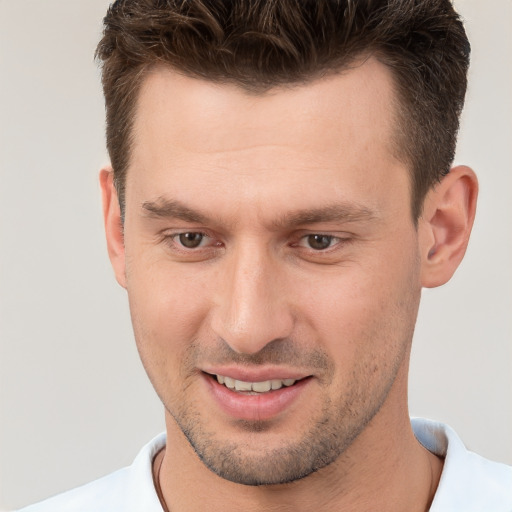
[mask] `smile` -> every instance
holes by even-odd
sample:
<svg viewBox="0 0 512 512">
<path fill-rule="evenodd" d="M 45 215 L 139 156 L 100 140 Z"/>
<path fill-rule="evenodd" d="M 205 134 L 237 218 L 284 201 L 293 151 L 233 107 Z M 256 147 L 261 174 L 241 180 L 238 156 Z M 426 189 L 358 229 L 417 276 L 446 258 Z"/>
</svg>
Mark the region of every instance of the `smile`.
<svg viewBox="0 0 512 512">
<path fill-rule="evenodd" d="M 314 379 L 312 375 L 283 375 L 283 370 L 269 369 L 265 371 L 251 372 L 233 368 L 225 371 L 220 370 L 208 372 L 203 371 L 204 381 L 214 402 L 230 417 L 238 420 L 255 421 L 265 421 L 278 417 L 291 407 L 293 403 L 306 393 Z M 283 378 L 274 378 L 278 370 Z M 225 375 L 229 371 L 231 376 Z"/>
<path fill-rule="evenodd" d="M 232 390 L 249 393 L 265 393 L 274 390 L 278 390 L 284 387 L 292 386 L 296 381 L 296 379 L 275 379 L 258 382 L 248 382 L 234 379 L 230 377 L 221 375 L 214 375 L 220 385 L 221 384 Z"/>
</svg>

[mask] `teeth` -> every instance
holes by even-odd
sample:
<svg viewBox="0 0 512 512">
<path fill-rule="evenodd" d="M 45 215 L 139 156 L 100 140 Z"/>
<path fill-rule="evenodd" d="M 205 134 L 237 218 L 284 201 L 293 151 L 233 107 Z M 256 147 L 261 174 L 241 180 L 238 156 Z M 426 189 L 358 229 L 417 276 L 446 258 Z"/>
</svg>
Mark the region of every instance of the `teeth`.
<svg viewBox="0 0 512 512">
<path fill-rule="evenodd" d="M 276 390 L 281 388 L 282 386 L 283 385 L 281 380 L 272 380 L 271 383 L 271 389 Z"/>
<path fill-rule="evenodd" d="M 229 377 L 224 377 L 224 381 L 225 386 L 231 389 L 235 389 L 235 380 Z"/>
<path fill-rule="evenodd" d="M 286 379 L 280 380 L 276 379 L 259 382 L 248 382 L 236 380 L 229 377 L 228 376 L 216 375 L 217 381 L 230 389 L 237 391 L 264 393 L 273 390 L 278 390 L 284 386 L 288 387 L 293 385 L 296 381 L 295 379 Z"/>
<path fill-rule="evenodd" d="M 263 382 L 258 382 L 252 383 L 252 390 L 256 392 L 269 392 L 272 387 L 272 382 L 270 381 L 265 381 Z"/>
<path fill-rule="evenodd" d="M 252 391 L 252 384 L 248 382 L 246 382 L 235 380 L 235 390 L 238 391 Z"/>
</svg>

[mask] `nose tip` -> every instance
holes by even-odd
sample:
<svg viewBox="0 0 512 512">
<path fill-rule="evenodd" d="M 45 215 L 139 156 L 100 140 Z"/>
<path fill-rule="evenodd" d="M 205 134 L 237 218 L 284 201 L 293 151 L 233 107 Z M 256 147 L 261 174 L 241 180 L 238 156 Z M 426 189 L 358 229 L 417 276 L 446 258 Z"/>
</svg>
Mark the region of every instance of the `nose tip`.
<svg viewBox="0 0 512 512">
<path fill-rule="evenodd" d="M 221 338 L 235 351 L 239 353 L 250 354 L 258 353 L 264 347 L 271 342 L 289 337 L 293 327 L 293 319 L 281 296 L 277 298 L 271 289 L 273 285 L 266 283 L 264 292 L 261 285 L 254 282 L 236 283 L 236 291 L 231 287 L 231 293 L 227 292 L 217 313 L 212 326 L 216 334 Z"/>
<path fill-rule="evenodd" d="M 259 311 L 253 308 L 242 311 L 240 307 L 234 314 L 222 321 L 216 321 L 213 326 L 215 333 L 222 339 L 237 353 L 252 355 L 258 353 L 267 345 L 273 342 L 284 339 L 289 337 L 291 333 L 291 322 L 288 315 L 284 311 L 268 308 L 268 311 Z"/>
<path fill-rule="evenodd" d="M 232 266 L 228 274 L 229 278 L 223 280 L 223 286 L 219 286 L 219 291 L 216 310 L 211 324 L 215 334 L 221 338 L 237 353 L 256 354 L 269 343 L 290 337 L 293 327 L 293 315 L 290 307 L 283 292 L 282 273 L 267 261 L 263 262 L 252 257 L 252 263 L 246 262 Z"/>
</svg>

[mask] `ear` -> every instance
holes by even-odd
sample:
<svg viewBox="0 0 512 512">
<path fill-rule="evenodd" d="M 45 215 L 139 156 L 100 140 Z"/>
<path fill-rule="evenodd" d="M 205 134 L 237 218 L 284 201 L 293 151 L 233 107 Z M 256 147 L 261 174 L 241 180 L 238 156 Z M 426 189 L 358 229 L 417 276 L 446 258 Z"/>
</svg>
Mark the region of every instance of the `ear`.
<svg viewBox="0 0 512 512">
<path fill-rule="evenodd" d="M 119 202 L 113 179 L 113 169 L 110 167 L 105 167 L 100 172 L 99 178 L 102 195 L 104 223 L 106 235 L 107 247 L 110 260 L 114 270 L 115 276 L 118 282 L 122 287 L 126 288 L 125 263 L 125 253 L 123 229 Z"/>
<path fill-rule="evenodd" d="M 445 283 L 451 278 L 464 256 L 468 243 L 475 215 L 478 190 L 478 183 L 475 173 L 467 166 L 458 166 L 453 168 L 442 180 L 440 184 L 432 188 L 425 199 L 423 213 L 419 221 L 419 235 L 422 270 L 421 276 L 422 286 L 431 288 L 439 286 Z"/>
</svg>

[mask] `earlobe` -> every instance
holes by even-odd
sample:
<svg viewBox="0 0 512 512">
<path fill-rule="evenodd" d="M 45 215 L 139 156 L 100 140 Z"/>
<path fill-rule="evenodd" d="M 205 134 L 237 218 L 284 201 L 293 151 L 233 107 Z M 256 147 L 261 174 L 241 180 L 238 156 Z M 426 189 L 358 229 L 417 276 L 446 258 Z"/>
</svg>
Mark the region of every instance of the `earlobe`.
<svg viewBox="0 0 512 512">
<path fill-rule="evenodd" d="M 99 178 L 102 195 L 104 224 L 109 257 L 117 280 L 122 287 L 126 288 L 125 265 L 125 254 L 123 228 L 119 203 L 117 194 L 113 180 L 113 169 L 110 167 L 105 167 L 100 172 Z"/>
<path fill-rule="evenodd" d="M 422 263 L 422 287 L 437 287 L 447 282 L 452 276 L 459 265 L 465 253 L 474 221 L 478 191 L 478 183 L 475 173 L 467 166 L 458 166 L 451 169 L 450 173 L 445 176 L 440 183 L 429 192 L 426 197 L 422 216 L 419 221 L 419 227 L 420 247 Z"/>
</svg>

